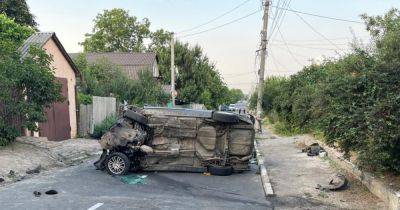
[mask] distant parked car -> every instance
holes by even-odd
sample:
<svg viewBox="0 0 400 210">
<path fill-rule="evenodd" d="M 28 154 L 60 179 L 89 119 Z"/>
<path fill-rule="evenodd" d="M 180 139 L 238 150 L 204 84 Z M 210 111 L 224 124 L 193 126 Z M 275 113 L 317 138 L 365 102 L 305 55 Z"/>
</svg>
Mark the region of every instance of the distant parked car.
<svg viewBox="0 0 400 210">
<path fill-rule="evenodd" d="M 229 111 L 235 112 L 236 110 L 236 104 L 230 104 L 228 108 Z"/>
<path fill-rule="evenodd" d="M 253 122 L 250 117 L 234 113 L 208 110 L 198 110 L 174 108 L 148 107 L 143 109 L 131 108 L 125 111 L 122 117 L 99 141 L 103 149 L 103 153 L 95 165 L 99 169 L 105 169 L 112 175 L 124 175 L 130 170 L 168 171 L 205 172 L 207 171 L 214 175 L 227 175 L 249 169 L 249 162 L 253 155 L 254 141 L 254 129 Z"/>
</svg>

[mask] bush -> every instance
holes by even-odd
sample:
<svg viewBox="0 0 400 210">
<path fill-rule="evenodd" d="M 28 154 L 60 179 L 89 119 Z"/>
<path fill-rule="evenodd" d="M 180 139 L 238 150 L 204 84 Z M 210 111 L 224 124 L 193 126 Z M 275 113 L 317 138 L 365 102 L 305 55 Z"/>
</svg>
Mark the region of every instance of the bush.
<svg viewBox="0 0 400 210">
<path fill-rule="evenodd" d="M 94 138 L 99 139 L 116 123 L 117 123 L 118 118 L 114 115 L 111 115 L 107 117 L 99 124 L 95 125 L 93 134 L 91 136 Z"/>
<path fill-rule="evenodd" d="M 373 40 L 370 47 L 361 47 L 354 44 L 352 52 L 338 59 L 326 60 L 323 64 L 308 66 L 298 73 L 292 76 L 287 80 L 267 79 L 264 88 L 263 105 L 264 111 L 270 115 L 274 115 L 278 124 L 277 128 L 282 132 L 287 133 L 293 131 L 310 132 L 322 132 L 327 144 L 337 144 L 348 155 L 352 152 L 356 153 L 358 157 L 357 162 L 359 166 L 374 171 L 388 171 L 400 173 L 400 72 L 400 11 L 393 9 L 383 16 L 373 17 L 363 16 L 367 23 L 367 28 L 370 32 Z"/>
<path fill-rule="evenodd" d="M 93 102 L 93 97 L 90 95 L 79 92 L 78 93 L 78 105 L 82 104 L 85 105 L 92 104 Z"/>
<path fill-rule="evenodd" d="M 16 137 L 20 135 L 20 134 L 13 126 L 9 126 L 4 123 L 3 120 L 0 120 L 0 146 L 5 146 L 12 142 Z"/>
</svg>

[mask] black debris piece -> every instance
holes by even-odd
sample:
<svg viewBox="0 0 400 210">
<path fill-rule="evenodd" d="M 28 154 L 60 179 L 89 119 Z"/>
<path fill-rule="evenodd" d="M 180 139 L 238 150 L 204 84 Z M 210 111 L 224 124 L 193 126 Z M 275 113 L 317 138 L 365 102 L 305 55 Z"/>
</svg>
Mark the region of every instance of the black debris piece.
<svg viewBox="0 0 400 210">
<path fill-rule="evenodd" d="M 40 197 L 41 196 L 41 192 L 37 191 L 34 191 L 33 193 L 35 197 Z"/>
<path fill-rule="evenodd" d="M 37 166 L 36 168 L 32 169 L 28 169 L 26 172 L 26 174 L 36 174 L 40 173 L 41 169 L 41 165 Z"/>
<path fill-rule="evenodd" d="M 44 193 L 48 195 L 54 195 L 59 193 L 55 190 L 49 190 Z"/>
<path fill-rule="evenodd" d="M 333 191 L 342 190 L 346 188 L 348 184 L 348 181 L 345 175 L 339 173 L 334 175 L 329 179 L 328 185 L 323 185 L 317 184 L 316 190 L 317 189 L 326 191 L 330 190 Z"/>
<path fill-rule="evenodd" d="M 308 156 L 318 156 L 320 152 L 323 152 L 324 150 L 318 143 L 314 143 L 302 149 L 302 152 L 306 152 Z"/>
</svg>

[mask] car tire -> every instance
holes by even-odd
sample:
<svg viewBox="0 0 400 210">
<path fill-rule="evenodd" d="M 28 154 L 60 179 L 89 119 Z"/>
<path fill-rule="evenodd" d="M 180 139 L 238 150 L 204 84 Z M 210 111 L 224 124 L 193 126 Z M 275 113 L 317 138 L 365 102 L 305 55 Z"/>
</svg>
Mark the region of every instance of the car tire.
<svg viewBox="0 0 400 210">
<path fill-rule="evenodd" d="M 114 152 L 108 156 L 106 161 L 105 164 L 106 169 L 109 174 L 114 176 L 118 176 L 127 174 L 129 172 L 131 163 L 130 162 L 129 158 L 124 154 L 119 152 Z"/>
<path fill-rule="evenodd" d="M 124 113 L 124 117 L 128 118 L 141 124 L 146 125 L 148 123 L 148 119 L 143 115 L 139 113 L 135 112 L 131 110 L 126 110 Z"/>
<path fill-rule="evenodd" d="M 208 168 L 208 170 L 211 175 L 222 176 L 228 176 L 232 174 L 233 172 L 233 168 L 230 166 L 214 166 L 210 165 Z"/>
<path fill-rule="evenodd" d="M 240 119 L 239 118 L 236 114 L 227 112 L 223 112 L 215 111 L 217 112 L 213 112 L 212 118 L 214 121 L 226 123 L 238 123 Z"/>
</svg>

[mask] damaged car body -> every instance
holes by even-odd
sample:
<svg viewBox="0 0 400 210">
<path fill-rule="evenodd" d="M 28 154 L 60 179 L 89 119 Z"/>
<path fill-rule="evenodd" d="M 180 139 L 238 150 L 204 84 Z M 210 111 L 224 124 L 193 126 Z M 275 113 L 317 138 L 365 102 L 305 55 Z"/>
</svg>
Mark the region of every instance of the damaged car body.
<svg viewBox="0 0 400 210">
<path fill-rule="evenodd" d="M 132 107 L 124 112 L 123 116 L 99 141 L 103 149 L 103 153 L 95 165 L 99 169 L 105 169 L 112 175 L 124 175 L 130 170 L 163 171 L 208 172 L 214 175 L 229 175 L 233 173 L 248 170 L 250 160 L 253 156 L 254 140 L 254 129 L 252 119 L 248 116 L 224 112 L 205 110 L 195 110 L 174 108 L 147 107 L 143 109 Z"/>
</svg>

